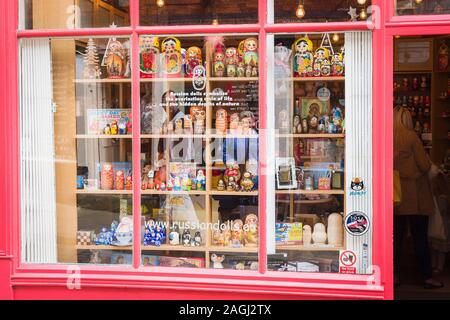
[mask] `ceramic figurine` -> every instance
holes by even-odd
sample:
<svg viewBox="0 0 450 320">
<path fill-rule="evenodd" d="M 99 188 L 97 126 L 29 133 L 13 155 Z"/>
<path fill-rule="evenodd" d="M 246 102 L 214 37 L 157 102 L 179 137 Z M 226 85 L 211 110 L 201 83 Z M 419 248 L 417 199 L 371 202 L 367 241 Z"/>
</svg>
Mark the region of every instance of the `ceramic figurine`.
<svg viewBox="0 0 450 320">
<path fill-rule="evenodd" d="M 245 264 L 243 262 L 239 262 L 241 263 L 237 263 L 235 266 L 235 269 L 238 270 L 245 270 Z"/>
<path fill-rule="evenodd" d="M 223 233 L 219 230 L 214 230 L 213 235 L 213 241 L 212 241 L 214 246 L 223 246 L 224 244 Z"/>
<path fill-rule="evenodd" d="M 318 129 L 319 121 L 318 117 L 316 115 L 312 115 L 309 119 L 309 133 L 317 133 Z"/>
<path fill-rule="evenodd" d="M 156 227 L 156 236 L 155 240 L 154 245 L 159 247 L 160 246 L 165 243 L 166 233 L 164 228 L 163 228 L 158 224 Z"/>
<path fill-rule="evenodd" d="M 181 76 L 182 68 L 181 46 L 180 42 L 177 38 L 173 37 L 169 37 L 164 39 L 162 43 L 162 62 L 163 60 L 162 68 L 165 76 L 174 77 Z"/>
<path fill-rule="evenodd" d="M 225 260 L 225 256 L 223 255 L 218 256 L 217 254 L 213 253 L 211 256 L 211 260 L 213 263 L 213 268 L 216 269 L 222 269 L 224 268 L 222 262 Z"/>
<path fill-rule="evenodd" d="M 250 214 L 245 217 L 244 233 L 244 242 L 245 246 L 250 247 L 256 247 L 258 243 L 258 217 L 254 214 Z"/>
<path fill-rule="evenodd" d="M 258 75 L 258 39 L 254 38 L 249 38 L 244 41 L 244 47 L 243 51 L 244 51 L 243 59 L 246 71 L 246 77 L 257 77 Z"/>
<path fill-rule="evenodd" d="M 319 125 L 318 123 L 317 131 L 320 133 L 322 133 L 326 131 L 325 128 L 325 117 L 321 117 L 319 120 Z"/>
<path fill-rule="evenodd" d="M 122 118 L 121 117 L 118 121 L 118 134 L 120 135 L 124 135 L 128 133 L 127 130 L 127 123 L 126 119 Z"/>
<path fill-rule="evenodd" d="M 148 179 L 147 180 L 147 189 L 151 190 L 155 189 L 155 185 L 154 178 L 155 175 L 153 170 L 150 170 L 147 175 Z"/>
<path fill-rule="evenodd" d="M 185 246 L 190 246 L 191 239 L 192 237 L 188 228 L 185 228 L 184 232 L 182 236 L 183 244 Z"/>
<path fill-rule="evenodd" d="M 116 119 L 115 121 L 114 119 L 111 123 L 111 135 L 118 135 L 118 129 L 119 131 L 118 127 Z"/>
<path fill-rule="evenodd" d="M 333 133 L 340 133 L 342 130 L 342 126 L 343 118 L 342 109 L 339 107 L 337 106 L 332 109 L 332 115 L 334 128 Z"/>
<path fill-rule="evenodd" d="M 104 134 L 107 135 L 111 135 L 111 128 L 110 124 L 107 124 L 104 129 Z"/>
<path fill-rule="evenodd" d="M 113 190 L 114 188 L 114 172 L 113 165 L 110 163 L 104 163 L 102 167 L 100 175 L 101 185 L 101 189 L 104 190 Z"/>
<path fill-rule="evenodd" d="M 119 79 L 124 77 L 126 71 L 127 59 L 127 52 L 122 43 L 115 38 L 109 40 L 105 53 L 103 60 L 102 65 L 106 67 L 108 78 L 113 79 Z"/>
<path fill-rule="evenodd" d="M 125 181 L 124 172 L 122 170 L 118 170 L 116 173 L 115 183 L 116 189 L 117 190 L 124 190 L 125 188 Z"/>
<path fill-rule="evenodd" d="M 146 190 L 148 188 L 149 176 L 150 175 L 148 175 L 151 170 L 151 165 L 147 164 L 145 164 L 142 169 L 141 172 L 141 188 L 142 190 Z"/>
<path fill-rule="evenodd" d="M 189 77 L 193 77 L 194 73 L 193 71 L 196 66 L 201 65 L 202 65 L 202 53 L 200 48 L 194 46 L 189 48 L 188 47 L 186 54 L 186 75 Z"/>
<path fill-rule="evenodd" d="M 233 134 L 238 134 L 239 132 L 239 128 L 240 118 L 238 113 L 232 113 L 230 117 L 230 133 Z"/>
<path fill-rule="evenodd" d="M 253 182 L 251 173 L 249 172 L 244 172 L 243 177 L 240 182 L 240 184 L 242 191 L 252 191 L 254 186 L 254 182 Z"/>
<path fill-rule="evenodd" d="M 315 245 L 316 244 L 325 244 L 327 240 L 327 234 L 325 230 L 325 225 L 321 223 L 316 223 L 314 226 L 314 230 L 312 234 L 312 239 Z"/>
<path fill-rule="evenodd" d="M 307 175 L 306 177 L 306 174 L 304 178 L 305 190 L 309 190 L 310 191 L 314 190 L 314 181 L 312 176 L 311 175 Z"/>
<path fill-rule="evenodd" d="M 231 242 L 231 234 L 232 236 L 230 225 L 231 222 L 229 220 L 226 224 L 225 228 L 223 232 L 223 238 L 224 246 L 229 246 Z"/>
<path fill-rule="evenodd" d="M 215 77 L 224 77 L 225 75 L 225 56 L 223 52 L 223 47 L 219 44 L 217 46 L 213 55 L 213 73 Z"/>
<path fill-rule="evenodd" d="M 205 128 L 206 112 L 204 107 L 200 106 L 192 106 L 190 110 L 191 115 L 194 122 L 194 134 L 204 134 L 205 132 Z"/>
<path fill-rule="evenodd" d="M 158 73 L 160 69 L 160 46 L 159 39 L 160 38 L 146 35 L 142 35 L 139 40 L 140 56 L 140 66 L 141 78 L 151 78 L 155 77 Z"/>
<path fill-rule="evenodd" d="M 326 47 L 321 47 L 316 50 L 314 58 L 313 71 L 314 76 L 318 77 L 323 76 L 329 76 L 331 71 L 330 68 L 329 55 L 329 51 Z"/>
<path fill-rule="evenodd" d="M 192 116 L 190 115 L 185 115 L 184 120 L 184 132 L 188 134 L 191 134 L 193 132 L 192 123 Z"/>
<path fill-rule="evenodd" d="M 219 191 L 224 191 L 225 189 L 225 185 L 224 180 L 220 179 L 218 182 L 217 189 Z"/>
<path fill-rule="evenodd" d="M 311 231 L 311 227 L 308 225 L 304 225 L 303 228 L 303 244 L 304 246 L 308 246 L 311 245 L 312 235 Z"/>
<path fill-rule="evenodd" d="M 227 167 L 224 173 L 224 179 L 227 184 L 228 184 L 231 177 L 235 178 L 232 180 L 236 183 L 240 180 L 241 176 L 240 168 L 238 164 L 235 162 L 229 162 L 231 163 L 227 163 Z"/>
<path fill-rule="evenodd" d="M 170 178 L 167 182 L 166 188 L 168 191 L 172 191 L 173 189 L 173 184 Z"/>
<path fill-rule="evenodd" d="M 227 185 L 227 191 L 236 191 L 237 189 L 237 184 L 234 177 L 229 177 Z"/>
<path fill-rule="evenodd" d="M 301 122 L 302 132 L 306 134 L 306 133 L 310 132 L 309 131 L 308 119 L 307 118 L 303 118 Z"/>
<path fill-rule="evenodd" d="M 293 128 L 292 133 L 295 134 L 301 134 L 302 132 L 301 120 L 300 115 L 295 115 L 294 117 L 293 124 Z"/>
<path fill-rule="evenodd" d="M 237 75 L 237 67 L 239 62 L 238 58 L 237 49 L 233 47 L 229 47 L 231 48 L 227 48 L 225 53 L 226 73 L 227 77 L 236 77 Z"/>
<path fill-rule="evenodd" d="M 296 40 L 293 46 L 293 51 L 295 52 L 294 59 L 294 67 L 293 65 L 294 73 L 294 77 L 307 77 L 313 75 L 313 44 L 311 40 L 306 36 L 297 40 Z"/>
<path fill-rule="evenodd" d="M 203 170 L 198 170 L 196 179 L 197 185 L 197 190 L 204 191 L 206 188 L 206 178 Z"/>
<path fill-rule="evenodd" d="M 174 185 L 173 190 L 176 191 L 181 191 L 181 182 L 179 177 L 178 176 L 174 178 Z"/>
<path fill-rule="evenodd" d="M 233 221 L 232 229 L 231 232 L 232 232 L 231 239 L 231 246 L 237 248 L 242 246 L 243 236 L 244 236 L 243 227 L 243 222 L 241 219 L 237 219 Z"/>
<path fill-rule="evenodd" d="M 331 75 L 334 76 L 343 76 L 344 74 L 344 60 L 343 55 L 341 52 L 337 52 L 333 54 L 331 60 Z"/>
<path fill-rule="evenodd" d="M 343 245 L 343 236 L 344 232 L 343 223 L 343 218 L 341 214 L 337 213 L 333 213 L 328 216 L 327 230 L 328 238 L 328 244 L 333 245 L 337 247 L 339 247 Z"/>
<path fill-rule="evenodd" d="M 202 242 L 202 237 L 200 231 L 197 231 L 194 236 L 194 238 L 193 238 L 195 242 L 194 243 L 196 247 L 197 247 L 201 246 Z"/>
<path fill-rule="evenodd" d="M 221 134 L 223 135 L 227 133 L 228 123 L 228 114 L 226 110 L 224 109 L 220 109 L 216 111 L 216 132 L 217 134 Z"/>
<path fill-rule="evenodd" d="M 448 67 L 449 63 L 449 49 L 444 40 L 442 43 L 439 49 L 438 60 L 438 70 L 441 71 L 446 71 Z"/>
</svg>

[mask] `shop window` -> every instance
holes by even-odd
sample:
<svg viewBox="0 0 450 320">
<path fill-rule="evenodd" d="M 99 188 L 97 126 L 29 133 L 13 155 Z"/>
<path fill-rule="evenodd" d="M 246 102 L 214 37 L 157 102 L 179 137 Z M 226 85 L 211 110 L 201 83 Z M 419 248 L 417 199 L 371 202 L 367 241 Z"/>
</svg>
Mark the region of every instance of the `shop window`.
<svg viewBox="0 0 450 320">
<path fill-rule="evenodd" d="M 431 15 L 450 14 L 450 1 L 448 0 L 396 0 L 396 15 Z"/>
<path fill-rule="evenodd" d="M 327 1 L 326 6 L 323 1 L 309 0 L 273 0 L 274 10 L 274 19 L 275 23 L 291 23 L 314 22 L 346 22 L 365 21 L 368 17 L 368 9 L 371 4 L 371 0 L 335 0 Z"/>
<path fill-rule="evenodd" d="M 81 0 L 77 1 L 69 0 L 20 0 L 21 26 L 24 29 L 63 29 L 108 27 L 112 25 L 121 27 L 130 25 L 129 0 L 112 0 L 108 1 L 98 0 Z"/>
<path fill-rule="evenodd" d="M 20 109 L 21 125 L 20 133 L 21 145 L 22 261 L 32 263 L 61 263 L 130 264 L 131 243 L 133 231 L 132 200 L 132 138 L 130 61 L 129 38 L 80 38 L 76 39 L 27 39 L 21 41 L 20 84 L 21 105 Z"/>
<path fill-rule="evenodd" d="M 142 227 L 143 232 L 142 265 L 243 269 L 257 270 L 258 262 L 258 109 L 258 36 L 159 37 L 144 34 L 140 39 L 141 120 L 142 196 Z"/>
<path fill-rule="evenodd" d="M 267 180 L 273 187 L 273 194 L 268 194 L 269 201 L 274 198 L 273 207 L 268 207 L 268 269 L 280 271 L 353 273 L 370 274 L 371 256 L 371 162 L 371 34 L 367 32 L 344 33 L 302 34 L 269 36 L 268 44 L 273 46 L 274 55 L 269 57 L 269 75 L 268 114 L 274 132 L 270 139 L 268 154 L 275 154 L 273 176 Z"/>
<path fill-rule="evenodd" d="M 205 25 L 212 24 L 245 24 L 258 22 L 258 0 L 250 0 L 244 1 L 234 0 L 230 1 L 222 0 L 192 0 L 188 1 L 184 0 L 140 0 L 140 17 L 141 25 L 188 25 L 201 24 Z"/>
</svg>

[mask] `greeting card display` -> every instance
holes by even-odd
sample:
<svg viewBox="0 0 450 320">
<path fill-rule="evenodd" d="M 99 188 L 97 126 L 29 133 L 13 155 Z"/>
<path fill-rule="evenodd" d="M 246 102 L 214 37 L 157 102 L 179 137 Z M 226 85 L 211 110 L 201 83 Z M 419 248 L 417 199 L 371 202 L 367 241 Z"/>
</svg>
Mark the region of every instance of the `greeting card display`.
<svg viewBox="0 0 450 320">
<path fill-rule="evenodd" d="M 131 134 L 131 110 L 127 109 L 87 109 L 87 134 L 94 135 L 118 135 Z"/>
</svg>

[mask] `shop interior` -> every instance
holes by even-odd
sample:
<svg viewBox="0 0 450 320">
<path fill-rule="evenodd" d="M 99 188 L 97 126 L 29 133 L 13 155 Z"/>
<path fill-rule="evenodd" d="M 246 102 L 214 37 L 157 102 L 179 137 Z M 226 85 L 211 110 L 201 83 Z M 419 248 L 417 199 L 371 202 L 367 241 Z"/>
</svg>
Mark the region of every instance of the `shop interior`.
<svg viewBox="0 0 450 320">
<path fill-rule="evenodd" d="M 394 107 L 400 107 L 407 108 L 411 115 L 414 129 L 421 141 L 424 149 L 429 158 L 439 169 L 439 173 L 430 180 L 431 192 L 438 210 L 428 218 L 428 241 L 433 278 L 443 283 L 445 287 L 433 290 L 424 289 L 416 252 L 411 224 L 407 230 L 400 247 L 401 254 L 396 254 L 400 262 L 400 269 L 397 276 L 400 283 L 396 286 L 396 296 L 401 299 L 416 298 L 447 298 L 450 291 L 450 234 L 450 223 L 448 207 L 449 199 L 449 178 L 448 173 L 450 162 L 449 154 L 450 130 L 450 75 L 449 56 L 450 36 L 401 37 L 397 36 L 394 40 Z M 397 207 L 393 209 L 398 214 Z"/>
</svg>

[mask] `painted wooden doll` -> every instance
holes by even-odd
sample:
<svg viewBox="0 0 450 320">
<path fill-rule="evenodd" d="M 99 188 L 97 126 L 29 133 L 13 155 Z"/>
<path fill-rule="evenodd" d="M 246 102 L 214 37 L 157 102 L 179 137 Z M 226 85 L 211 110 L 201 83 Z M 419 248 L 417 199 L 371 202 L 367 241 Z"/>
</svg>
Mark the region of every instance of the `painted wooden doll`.
<svg viewBox="0 0 450 320">
<path fill-rule="evenodd" d="M 200 48 L 194 46 L 187 49 L 186 58 L 186 75 L 189 77 L 193 77 L 194 73 L 193 71 L 195 67 L 202 64 L 202 53 Z"/>
<path fill-rule="evenodd" d="M 331 75 L 334 76 L 343 76 L 344 72 L 344 64 L 343 55 L 341 52 L 337 52 L 332 55 L 331 64 Z"/>
<path fill-rule="evenodd" d="M 223 135 L 227 133 L 228 123 L 228 114 L 226 110 L 224 109 L 218 109 L 216 113 L 216 130 L 217 134 L 223 134 Z"/>
<path fill-rule="evenodd" d="M 294 61 L 293 69 L 294 71 L 294 77 L 307 77 L 313 75 L 313 53 L 312 55 L 313 48 L 313 44 L 311 40 L 306 36 L 295 41 L 293 46 L 293 50 L 295 53 L 293 61 Z"/>
<path fill-rule="evenodd" d="M 329 57 L 329 51 L 326 47 L 321 47 L 316 50 L 314 58 L 313 72 L 314 76 L 318 77 L 323 76 L 329 76 L 331 72 Z"/>
<path fill-rule="evenodd" d="M 245 217 L 244 233 L 244 243 L 246 247 L 256 247 L 258 243 L 258 217 L 254 214 L 250 214 Z"/>
<path fill-rule="evenodd" d="M 238 134 L 239 132 L 240 117 L 238 113 L 232 113 L 230 117 L 230 133 L 233 134 Z"/>
<path fill-rule="evenodd" d="M 126 70 L 127 61 L 127 53 L 122 43 L 115 38 L 112 38 L 108 43 L 105 53 L 102 65 L 106 66 L 108 78 L 113 79 L 118 79 L 123 78 Z"/>
<path fill-rule="evenodd" d="M 159 45 L 160 45 L 158 37 L 155 37 L 144 35 L 140 37 L 140 64 L 141 78 L 152 78 L 156 76 L 160 69 L 160 54 Z"/>
<path fill-rule="evenodd" d="M 163 63 L 162 68 L 163 66 L 163 71 L 165 76 L 172 77 L 179 77 L 181 74 L 182 65 L 181 50 L 181 46 L 180 42 L 177 38 L 173 37 L 169 37 L 164 39 L 162 43 Z"/>
<path fill-rule="evenodd" d="M 225 75 L 225 54 L 223 53 L 223 49 L 221 45 L 218 45 L 213 55 L 213 72 L 215 77 L 224 77 Z"/>
<path fill-rule="evenodd" d="M 237 49 L 233 47 L 231 47 L 226 49 L 225 57 L 227 78 L 228 77 L 236 77 L 237 73 L 238 62 L 239 62 L 238 58 Z"/>
<path fill-rule="evenodd" d="M 258 40 L 255 38 L 249 38 L 244 41 L 244 53 L 243 58 L 244 64 L 246 69 L 245 74 L 246 77 L 257 77 L 258 75 Z"/>
<path fill-rule="evenodd" d="M 204 107 L 200 106 L 193 106 L 190 110 L 191 115 L 194 122 L 194 134 L 204 134 L 205 132 L 205 128 L 206 112 Z"/>
</svg>

